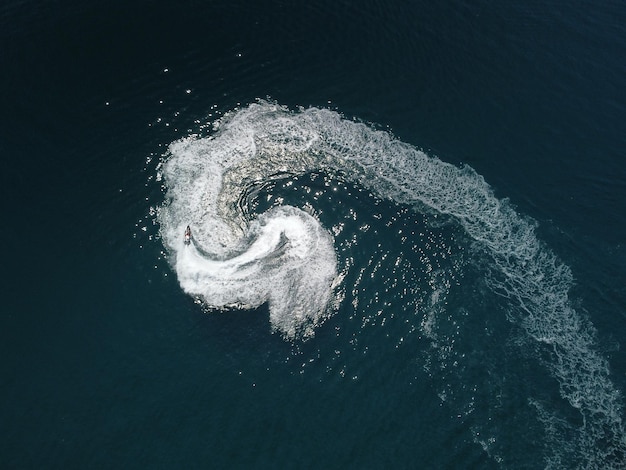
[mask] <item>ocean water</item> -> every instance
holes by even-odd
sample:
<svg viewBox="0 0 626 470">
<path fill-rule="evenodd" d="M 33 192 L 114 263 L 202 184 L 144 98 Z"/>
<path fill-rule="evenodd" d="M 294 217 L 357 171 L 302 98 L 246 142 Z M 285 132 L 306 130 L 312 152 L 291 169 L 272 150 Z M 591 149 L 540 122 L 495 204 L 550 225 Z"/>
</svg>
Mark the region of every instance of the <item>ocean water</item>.
<svg viewBox="0 0 626 470">
<path fill-rule="evenodd" d="M 626 390 L 626 97 L 626 8 L 618 2 L 562 4 L 558 2 L 269 2 L 59 1 L 6 1 L 0 7 L 0 133 L 4 299 L 0 317 L 0 468 L 626 468 L 624 394 Z M 187 224 L 193 232 L 190 244 L 182 237 Z"/>
</svg>

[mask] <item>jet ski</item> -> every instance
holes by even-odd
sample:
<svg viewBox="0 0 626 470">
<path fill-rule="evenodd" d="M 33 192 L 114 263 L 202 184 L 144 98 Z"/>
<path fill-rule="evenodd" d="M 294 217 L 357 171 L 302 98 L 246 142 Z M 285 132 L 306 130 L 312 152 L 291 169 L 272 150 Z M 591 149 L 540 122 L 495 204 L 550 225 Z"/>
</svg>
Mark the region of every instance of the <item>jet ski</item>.
<svg viewBox="0 0 626 470">
<path fill-rule="evenodd" d="M 185 230 L 184 235 L 184 243 L 185 245 L 189 245 L 191 241 L 191 230 L 189 225 L 188 225 Z"/>
</svg>

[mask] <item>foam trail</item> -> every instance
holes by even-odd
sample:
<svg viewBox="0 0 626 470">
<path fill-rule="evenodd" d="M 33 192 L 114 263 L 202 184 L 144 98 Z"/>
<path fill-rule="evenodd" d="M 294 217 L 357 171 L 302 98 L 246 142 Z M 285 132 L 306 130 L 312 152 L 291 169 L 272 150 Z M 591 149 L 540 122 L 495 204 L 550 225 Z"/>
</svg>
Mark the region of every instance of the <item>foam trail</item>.
<svg viewBox="0 0 626 470">
<path fill-rule="evenodd" d="M 626 456 L 626 446 L 620 394 L 611 381 L 607 361 L 595 349 L 593 327 L 572 308 L 568 295 L 573 282 L 571 272 L 536 236 L 534 222 L 519 215 L 506 200 L 498 200 L 485 180 L 468 166 L 459 168 L 431 157 L 381 131 L 347 120 L 329 110 L 314 108 L 292 112 L 275 104 L 261 101 L 223 117 L 214 136 L 206 139 L 189 138 L 173 143 L 163 168 L 168 200 L 158 215 L 163 240 L 171 256 L 183 290 L 201 296 L 211 307 L 235 304 L 255 306 L 269 300 L 273 326 L 291 338 L 304 329 L 309 335 L 329 311 L 337 265 L 330 235 L 313 218 L 294 208 L 264 214 L 254 221 L 247 220 L 238 203 L 243 189 L 281 173 L 299 174 L 317 170 L 337 171 L 380 196 L 422 210 L 445 214 L 458 222 L 490 261 L 492 268 L 488 283 L 495 292 L 510 299 L 509 319 L 522 326 L 530 338 L 552 348 L 554 361 L 548 365 L 552 374 L 560 382 L 561 394 L 580 413 L 585 424 L 578 429 L 574 461 L 584 468 L 617 468 Z M 205 254 L 194 248 L 185 251 L 181 238 L 186 224 L 194 226 L 194 235 Z M 294 246 L 281 253 L 277 234 L 283 231 Z M 296 254 L 300 243 L 313 253 L 305 263 Z M 271 222 L 277 216 L 282 222 Z"/>
</svg>

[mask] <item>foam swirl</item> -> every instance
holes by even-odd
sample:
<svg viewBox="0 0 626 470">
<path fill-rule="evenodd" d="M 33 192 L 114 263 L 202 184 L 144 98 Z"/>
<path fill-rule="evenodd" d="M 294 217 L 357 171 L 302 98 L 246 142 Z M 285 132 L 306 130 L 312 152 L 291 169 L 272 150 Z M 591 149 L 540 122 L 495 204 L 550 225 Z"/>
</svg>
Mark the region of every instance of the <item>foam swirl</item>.
<svg viewBox="0 0 626 470">
<path fill-rule="evenodd" d="M 292 207 L 285 206 L 265 213 L 251 223 L 245 240 L 241 244 L 241 250 L 229 257 L 207 255 L 207 251 L 199 249 L 195 241 L 179 250 L 176 262 L 176 271 L 182 287 L 187 293 L 201 296 L 207 304 L 213 307 L 231 307 L 252 308 L 268 302 L 270 307 L 270 320 L 274 328 L 289 337 L 312 335 L 313 329 L 327 310 L 330 299 L 332 282 L 336 274 L 334 252 L 330 235 L 324 231 L 314 218 L 302 211 Z"/>
<path fill-rule="evenodd" d="M 555 360 L 547 366 L 560 385 L 561 396 L 581 414 L 584 424 L 576 430 L 576 462 L 585 468 L 618 466 L 626 451 L 620 394 L 610 379 L 607 362 L 594 347 L 595 329 L 572 307 L 568 294 L 573 282 L 571 272 L 535 234 L 535 222 L 519 215 L 507 201 L 497 199 L 483 177 L 467 166 L 459 168 L 436 159 L 382 131 L 348 120 L 329 110 L 314 108 L 292 112 L 273 103 L 259 102 L 225 116 L 212 138 L 185 138 L 170 145 L 170 155 L 162 167 L 168 199 L 158 213 L 162 239 L 171 256 L 181 287 L 188 293 L 200 296 L 210 307 L 256 306 L 269 301 L 272 326 L 290 339 L 302 333 L 309 336 L 332 310 L 333 288 L 338 283 L 336 258 L 331 236 L 314 217 L 299 209 L 283 206 L 251 219 L 239 204 L 243 190 L 282 174 L 298 174 L 327 169 L 339 172 L 379 196 L 420 210 L 447 215 L 458 223 L 490 261 L 490 274 L 486 282 L 495 293 L 510 299 L 509 320 L 521 326 L 532 341 L 550 346 Z M 196 245 L 185 247 L 181 236 L 187 223 L 193 226 Z"/>
</svg>

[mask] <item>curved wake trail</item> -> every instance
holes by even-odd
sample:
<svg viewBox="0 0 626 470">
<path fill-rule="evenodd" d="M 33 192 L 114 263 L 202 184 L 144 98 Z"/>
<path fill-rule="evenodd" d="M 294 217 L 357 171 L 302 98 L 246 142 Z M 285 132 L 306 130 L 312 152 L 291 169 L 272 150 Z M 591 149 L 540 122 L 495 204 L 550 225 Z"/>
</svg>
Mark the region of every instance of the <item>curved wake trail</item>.
<svg viewBox="0 0 626 470">
<path fill-rule="evenodd" d="M 168 200 L 157 213 L 162 237 L 183 290 L 202 299 L 212 309 L 230 306 L 253 307 L 269 302 L 271 326 L 288 338 L 313 335 L 316 326 L 330 314 L 342 297 L 336 292 L 343 279 L 337 273 L 337 258 L 330 233 L 311 214 L 291 206 L 281 206 L 251 218 L 239 204 L 244 190 L 282 175 L 299 175 L 316 171 L 337 172 L 380 197 L 425 212 L 444 214 L 462 227 L 490 267 L 486 282 L 493 292 L 509 300 L 508 319 L 523 328 L 529 339 L 551 349 L 550 373 L 559 381 L 561 396 L 581 415 L 583 424 L 574 429 L 575 442 L 565 442 L 574 425 L 560 423 L 543 404 L 531 401 L 554 442 L 551 455 L 546 458 L 546 466 L 559 466 L 569 462 L 587 468 L 618 468 L 626 457 L 626 446 L 620 394 L 611 380 L 607 361 L 596 351 L 593 327 L 572 308 L 568 294 L 573 282 L 571 271 L 535 234 L 535 222 L 519 215 L 507 201 L 497 199 L 483 177 L 467 166 L 457 168 L 393 138 L 387 133 L 345 119 L 333 111 L 314 108 L 292 112 L 276 104 L 259 102 L 225 116 L 216 125 L 217 130 L 211 138 L 187 138 L 170 144 L 170 155 L 162 166 Z M 183 244 L 182 235 L 186 224 L 190 224 L 200 249 Z"/>
</svg>

